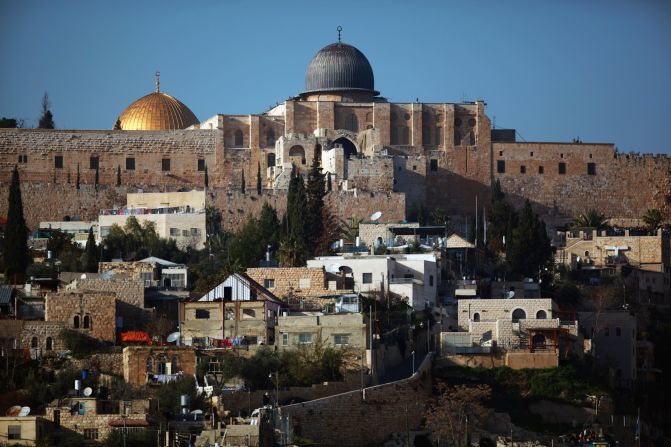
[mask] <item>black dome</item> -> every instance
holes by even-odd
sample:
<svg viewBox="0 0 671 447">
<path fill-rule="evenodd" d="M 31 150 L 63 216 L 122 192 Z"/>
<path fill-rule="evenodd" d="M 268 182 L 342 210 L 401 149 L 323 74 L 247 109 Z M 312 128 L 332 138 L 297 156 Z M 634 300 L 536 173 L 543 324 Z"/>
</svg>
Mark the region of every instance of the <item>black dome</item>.
<svg viewBox="0 0 671 447">
<path fill-rule="evenodd" d="M 369 92 L 375 95 L 379 94 L 374 88 L 374 76 L 370 63 L 362 52 L 350 45 L 339 42 L 324 47 L 313 57 L 308 66 L 305 77 L 305 93 L 311 93 L 345 91 L 360 91 Z"/>
</svg>

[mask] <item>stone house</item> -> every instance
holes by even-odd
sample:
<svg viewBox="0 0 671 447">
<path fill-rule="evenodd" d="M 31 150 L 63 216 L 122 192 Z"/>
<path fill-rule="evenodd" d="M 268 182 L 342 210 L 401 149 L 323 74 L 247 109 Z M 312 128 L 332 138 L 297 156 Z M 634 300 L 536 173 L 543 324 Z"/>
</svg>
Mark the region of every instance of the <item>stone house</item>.
<svg viewBox="0 0 671 447">
<path fill-rule="evenodd" d="M 327 314 L 319 312 L 303 312 L 299 313 L 291 313 L 279 316 L 276 331 L 276 345 L 280 350 L 312 345 L 319 342 L 329 346 L 341 348 L 349 348 L 360 351 L 367 349 L 368 337 L 368 326 L 362 313 L 345 313 Z"/>
<path fill-rule="evenodd" d="M 0 418 L 0 438 L 3 438 L 3 445 L 9 445 L 33 446 L 37 445 L 37 441 L 43 439 L 51 431 L 53 424 L 42 416 L 4 416 Z"/>
<path fill-rule="evenodd" d="M 222 346 L 234 344 L 275 344 L 275 324 L 280 308 L 287 306 L 271 292 L 245 273 L 234 273 L 197 300 L 185 300 L 180 303 L 179 312 L 179 320 L 182 342 L 186 345 L 218 345 Z"/>
<path fill-rule="evenodd" d="M 74 291 L 63 291 L 47 295 L 45 306 L 45 322 L 61 323 L 68 328 L 80 331 L 93 338 L 110 342 L 115 342 L 117 325 L 116 311 L 117 295 L 112 292 Z"/>
<path fill-rule="evenodd" d="M 398 295 L 407 301 L 408 305 L 417 310 L 421 310 L 436 304 L 438 285 L 440 281 L 440 273 L 436 259 L 433 254 L 408 254 L 391 256 L 357 255 L 325 256 L 306 261 L 309 268 L 321 267 L 325 268 L 326 272 L 338 273 L 352 280 L 354 285 L 354 291 L 359 293 L 388 291 Z"/>
<path fill-rule="evenodd" d="M 57 399 L 46 407 L 45 419 L 52 422 L 56 430 L 50 435 L 58 439 L 70 433 L 80 434 L 85 440 L 93 442 L 103 442 L 113 430 L 131 426 L 135 430 L 144 430 L 150 426 L 148 415 L 151 409 L 152 400 L 144 399 L 121 401 L 100 399 L 96 397 L 71 397 L 63 399 Z"/>
<path fill-rule="evenodd" d="M 193 376 L 196 372 L 196 358 L 195 351 L 188 347 L 164 346 L 128 346 L 123 349 L 123 373 L 125 381 L 136 385 L 157 384 L 175 380 L 182 376 Z"/>
</svg>

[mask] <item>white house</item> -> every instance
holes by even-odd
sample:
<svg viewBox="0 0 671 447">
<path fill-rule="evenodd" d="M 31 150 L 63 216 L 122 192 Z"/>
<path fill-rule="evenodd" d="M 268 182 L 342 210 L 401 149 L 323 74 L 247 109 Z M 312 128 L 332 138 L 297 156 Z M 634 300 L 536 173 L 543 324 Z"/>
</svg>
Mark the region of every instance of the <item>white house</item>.
<svg viewBox="0 0 671 447">
<path fill-rule="evenodd" d="M 307 261 L 308 267 L 323 267 L 327 272 L 338 273 L 353 280 L 355 292 L 370 292 L 389 291 L 403 297 L 411 307 L 418 310 L 435 305 L 437 294 L 437 285 L 439 281 L 439 271 L 434 254 L 407 254 L 393 256 L 351 255 L 318 257 Z"/>
</svg>

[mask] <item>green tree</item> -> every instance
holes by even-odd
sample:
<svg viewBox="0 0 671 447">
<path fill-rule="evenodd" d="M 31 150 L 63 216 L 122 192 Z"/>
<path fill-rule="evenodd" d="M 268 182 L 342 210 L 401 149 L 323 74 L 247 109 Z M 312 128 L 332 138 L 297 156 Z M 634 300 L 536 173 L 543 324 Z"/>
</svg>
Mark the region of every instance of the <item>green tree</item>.
<svg viewBox="0 0 671 447">
<path fill-rule="evenodd" d="M 608 220 L 606 216 L 595 209 L 589 209 L 589 210 L 575 217 L 571 223 L 571 227 L 588 228 L 593 228 L 597 230 L 605 229 L 608 225 Z"/>
<path fill-rule="evenodd" d="M 85 248 L 85 261 L 84 263 L 86 272 L 94 273 L 98 273 L 98 249 L 96 245 L 95 238 L 93 234 L 93 230 L 92 226 L 89 230 L 88 236 Z"/>
<path fill-rule="evenodd" d="M 316 247 L 322 237 L 324 230 L 323 216 L 324 204 L 323 199 L 325 195 L 325 176 L 322 172 L 320 161 L 317 155 L 317 151 L 315 151 L 308 177 L 306 189 L 307 205 L 307 211 L 305 228 L 306 232 L 305 237 L 309 256 L 314 255 Z"/>
<path fill-rule="evenodd" d="M 552 256 L 552 251 L 549 238 L 548 238 L 545 225 L 532 210 L 529 200 L 526 200 L 524 205 L 519 215 L 517 226 L 513 229 L 511 239 L 506 248 L 506 258 L 510 271 L 520 276 L 531 277 L 537 276 L 540 271 L 544 271 L 549 266 Z"/>
<path fill-rule="evenodd" d="M 279 231 L 280 225 L 277 214 L 275 209 L 270 206 L 267 202 L 264 202 L 258 222 L 259 228 L 259 234 L 264 245 L 264 246 L 271 245 L 272 250 L 276 250 L 279 242 Z"/>
<path fill-rule="evenodd" d="M 262 194 L 262 184 L 261 171 L 260 162 L 258 162 L 257 165 L 257 182 L 256 184 L 257 194 L 260 195 Z"/>
<path fill-rule="evenodd" d="M 244 195 L 246 191 L 246 185 L 245 180 L 244 169 L 241 174 L 241 191 Z"/>
<path fill-rule="evenodd" d="M 0 120 L 0 128 L 19 128 L 23 127 L 23 122 L 22 120 L 18 120 L 14 118 L 10 118 L 2 117 Z"/>
<path fill-rule="evenodd" d="M 52 112 L 50 110 L 50 105 L 47 92 L 45 92 L 43 96 L 42 103 L 42 112 L 41 116 L 39 120 L 38 128 L 45 129 L 55 129 L 55 124 L 53 118 Z"/>
<path fill-rule="evenodd" d="M 664 215 L 662 214 L 660 210 L 656 209 L 648 209 L 642 218 L 643 221 L 648 227 L 651 231 L 655 231 L 660 228 L 665 219 Z"/>
<path fill-rule="evenodd" d="M 508 241 L 510 241 L 512 229 L 516 226 L 517 215 L 513 208 L 505 199 L 505 195 L 502 190 L 498 178 L 492 186 L 491 193 L 491 212 L 488 221 L 487 237 L 489 249 L 495 253 L 501 253 L 505 251 L 504 237 Z"/>
<path fill-rule="evenodd" d="M 293 267 L 304 266 L 306 262 L 306 255 L 307 251 L 302 238 L 299 238 L 293 235 L 289 235 L 284 238 L 280 244 L 278 252 L 278 257 L 280 264 L 284 267 Z"/>
<path fill-rule="evenodd" d="M 8 203 L 7 221 L 4 231 L 4 245 L 3 254 L 5 266 L 5 277 L 10 282 L 15 280 L 19 282 L 23 281 L 23 277 L 30 262 L 30 257 L 27 244 L 28 238 L 28 231 L 23 213 L 23 209 L 18 168 L 15 166 L 12 174 L 9 192 Z"/>
<path fill-rule="evenodd" d="M 207 205 L 205 209 L 206 215 L 206 226 L 208 238 L 213 235 L 219 234 L 223 231 L 221 226 L 223 218 L 222 217 L 221 211 L 212 205 Z"/>
</svg>

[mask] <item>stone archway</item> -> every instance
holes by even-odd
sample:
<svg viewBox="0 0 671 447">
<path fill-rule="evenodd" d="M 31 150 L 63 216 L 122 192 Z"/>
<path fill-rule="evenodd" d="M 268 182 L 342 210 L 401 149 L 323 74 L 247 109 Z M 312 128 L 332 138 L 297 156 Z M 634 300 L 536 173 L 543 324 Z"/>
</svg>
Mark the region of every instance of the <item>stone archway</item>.
<svg viewBox="0 0 671 447">
<path fill-rule="evenodd" d="M 344 137 L 340 137 L 333 142 L 333 148 L 337 145 L 341 145 L 344 150 L 344 155 L 347 159 L 353 156 L 357 156 L 359 152 L 358 151 L 356 145 L 348 138 Z"/>
</svg>

